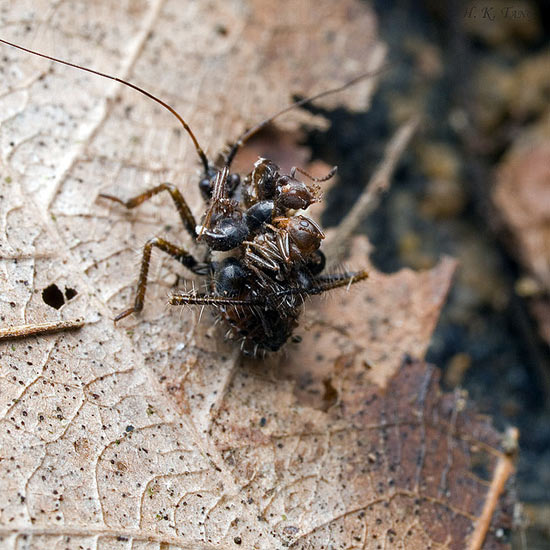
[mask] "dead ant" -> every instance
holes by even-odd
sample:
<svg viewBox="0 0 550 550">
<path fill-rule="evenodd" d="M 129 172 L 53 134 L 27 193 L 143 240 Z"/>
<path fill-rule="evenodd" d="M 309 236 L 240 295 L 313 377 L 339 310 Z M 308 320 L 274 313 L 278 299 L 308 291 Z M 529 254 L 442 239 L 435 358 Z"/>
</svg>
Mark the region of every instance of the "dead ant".
<svg viewBox="0 0 550 550">
<path fill-rule="evenodd" d="M 163 106 L 176 117 L 191 138 L 203 168 L 199 183 L 200 190 L 208 206 L 198 225 L 185 199 L 174 184 L 163 183 L 127 200 L 101 193 L 99 197 L 120 203 L 131 210 L 157 194 L 166 191 L 171 195 L 184 227 L 195 242 L 206 244 L 207 252 L 203 260 L 199 261 L 184 248 L 157 237 L 150 239 L 144 246 L 134 305 L 115 316 L 115 322 L 143 309 L 152 248 L 162 250 L 195 274 L 206 277 L 208 292 L 174 292 L 168 302 L 173 305 L 189 304 L 215 307 L 229 326 L 226 337 L 241 339 L 241 350 L 252 355 L 279 350 L 292 334 L 297 325 L 305 297 L 356 283 L 368 277 L 367 270 L 324 275 L 325 257 L 320 248 L 324 235 L 320 227 L 311 219 L 301 213 L 320 198 L 318 183 L 329 179 L 336 173 L 336 166 L 324 178 L 315 178 L 299 168 L 292 168 L 289 174 L 282 174 L 279 167 L 268 159 L 259 158 L 250 174 L 243 178 L 229 170 L 239 149 L 254 135 L 284 113 L 324 96 L 341 91 L 366 78 L 380 73 L 384 68 L 360 75 L 341 86 L 297 101 L 246 131 L 237 139 L 223 159 L 221 167 L 210 162 L 188 124 L 171 106 L 140 87 L 119 78 L 40 53 L 0 39 L 0 42 L 40 57 L 110 79 L 132 88 Z M 297 173 L 301 174 L 308 182 L 297 179 Z"/>
</svg>

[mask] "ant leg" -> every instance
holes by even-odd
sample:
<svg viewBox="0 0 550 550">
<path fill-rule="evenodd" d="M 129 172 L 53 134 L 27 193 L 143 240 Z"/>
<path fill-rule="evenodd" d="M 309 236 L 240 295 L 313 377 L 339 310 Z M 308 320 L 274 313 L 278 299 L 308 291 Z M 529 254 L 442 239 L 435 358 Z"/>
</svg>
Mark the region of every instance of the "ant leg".
<svg viewBox="0 0 550 550">
<path fill-rule="evenodd" d="M 204 294 L 191 294 L 187 293 L 183 294 L 175 293 L 171 295 L 169 302 L 170 305 L 209 305 L 216 306 L 235 305 L 239 306 L 261 305 L 262 301 L 258 300 L 242 299 Z"/>
<path fill-rule="evenodd" d="M 336 174 L 337 170 L 337 166 L 333 166 L 329 172 L 325 176 L 317 178 L 313 176 L 304 170 L 298 167 L 292 167 L 290 171 L 290 176 L 294 178 L 297 171 L 298 172 L 305 176 L 310 180 L 314 182 L 325 182 L 329 180 Z"/>
<path fill-rule="evenodd" d="M 195 273 L 204 275 L 208 264 L 199 264 L 192 255 L 187 252 L 186 250 L 163 239 L 155 237 L 149 240 L 144 246 L 137 290 L 134 306 L 120 313 L 115 317 L 114 321 L 117 322 L 131 314 L 142 310 L 143 306 L 147 283 L 147 277 L 149 268 L 152 249 L 154 247 L 158 248 L 168 254 L 173 258 Z"/>
<path fill-rule="evenodd" d="M 196 227 L 196 223 L 193 215 L 183 196 L 174 184 L 167 183 L 163 183 L 125 201 L 117 197 L 107 194 L 99 194 L 100 197 L 120 203 L 129 209 L 134 208 L 141 204 L 155 195 L 165 190 L 169 192 L 174 202 L 184 226 L 194 239 L 197 239 Z"/>
</svg>

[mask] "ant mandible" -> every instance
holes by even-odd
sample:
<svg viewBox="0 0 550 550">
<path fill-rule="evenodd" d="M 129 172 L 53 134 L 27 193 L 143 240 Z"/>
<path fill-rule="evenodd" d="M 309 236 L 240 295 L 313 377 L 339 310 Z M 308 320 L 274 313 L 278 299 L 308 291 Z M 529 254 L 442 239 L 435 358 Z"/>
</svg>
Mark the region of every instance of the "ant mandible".
<svg viewBox="0 0 550 550">
<path fill-rule="evenodd" d="M 99 197 L 120 203 L 129 209 L 135 208 L 157 194 L 166 191 L 171 195 L 184 227 L 194 241 L 205 244 L 208 251 L 200 262 L 183 247 L 157 237 L 148 240 L 144 247 L 134 305 L 115 316 L 115 322 L 143 309 L 152 249 L 158 248 L 182 264 L 193 273 L 207 278 L 208 293 L 174 292 L 168 302 L 173 305 L 189 304 L 216 307 L 219 316 L 230 325 L 225 337 L 241 339 L 241 350 L 252 355 L 279 350 L 290 337 L 297 325 L 305 298 L 367 279 L 368 271 L 324 274 L 325 257 L 320 248 L 324 235 L 320 227 L 301 212 L 320 199 L 318 183 L 329 179 L 336 173 L 336 166 L 323 178 L 315 178 L 298 168 L 292 168 L 289 174 L 282 174 L 276 163 L 260 157 L 249 174 L 243 178 L 229 170 L 239 149 L 254 135 L 284 113 L 327 95 L 339 92 L 362 80 L 380 73 L 384 68 L 362 74 L 341 86 L 295 102 L 243 133 L 230 148 L 221 167 L 210 162 L 188 124 L 170 105 L 143 89 L 125 80 L 40 53 L 1 39 L 2 43 L 49 60 L 116 81 L 137 91 L 158 103 L 175 116 L 191 138 L 203 169 L 198 186 L 207 204 L 201 223 L 197 223 L 184 197 L 174 184 L 163 183 L 127 200 L 101 193 Z M 307 181 L 296 178 L 300 173 Z"/>
</svg>

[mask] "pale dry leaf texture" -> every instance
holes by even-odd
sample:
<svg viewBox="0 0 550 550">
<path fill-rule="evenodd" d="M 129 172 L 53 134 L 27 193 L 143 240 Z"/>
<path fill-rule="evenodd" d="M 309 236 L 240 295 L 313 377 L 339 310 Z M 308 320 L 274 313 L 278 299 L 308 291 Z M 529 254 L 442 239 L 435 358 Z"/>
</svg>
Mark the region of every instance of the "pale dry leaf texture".
<svg viewBox="0 0 550 550">
<path fill-rule="evenodd" d="M 464 410 L 460 398 L 438 396 L 431 370 L 417 362 L 396 372 L 405 350 L 422 356 L 453 269 L 447 261 L 428 274 L 399 273 L 390 282 L 419 292 L 399 302 L 411 319 L 399 317 L 390 308 L 376 348 L 358 350 L 350 346 L 354 333 L 338 341 L 338 353 L 325 359 L 343 374 L 331 409 L 305 404 L 294 381 L 281 379 L 284 353 L 263 364 L 241 365 L 235 346 L 222 343 L 207 311 L 199 323 L 195 309 L 167 309 L 166 297 L 180 269 L 156 256 L 144 314 L 114 327 L 111 318 L 131 302 L 141 246 L 153 234 L 185 242 L 170 198 L 159 196 L 133 213 L 96 198 L 103 191 L 125 198 L 167 179 L 178 184 L 199 214 L 200 207 L 195 186 L 197 158 L 175 121 L 149 101 L 114 84 L 2 47 L 0 233 L 0 319 L 5 326 L 81 317 L 88 323 L 81 331 L 0 343 L 0 547 L 5 548 L 269 548 L 462 548 L 482 507 L 498 453 L 495 433 Z M 315 93 L 379 63 L 383 49 L 376 40 L 374 16 L 364 3 L 323 1 L 310 10 L 305 2 L 66 3 L 2 2 L 0 36 L 133 80 L 180 108 L 211 156 L 247 125 L 287 104 L 291 92 Z M 350 106 L 364 107 L 370 82 L 336 98 Z M 53 284 L 59 289 L 63 305 L 58 311 L 44 303 L 42 292 Z M 384 374 L 358 384 L 367 363 L 384 362 Z M 404 322 L 410 334 L 394 349 L 395 330 Z M 390 280 L 378 274 L 372 278 L 386 293 Z M 342 330 L 331 314 L 326 324 L 331 334 Z M 351 293 L 362 303 L 369 298 L 359 287 Z M 301 347 L 305 362 L 315 352 Z M 475 470 L 479 454 L 485 475 Z M 385 333 L 393 336 L 384 352 Z M 323 323 L 323 304 L 315 322 Z"/>
</svg>

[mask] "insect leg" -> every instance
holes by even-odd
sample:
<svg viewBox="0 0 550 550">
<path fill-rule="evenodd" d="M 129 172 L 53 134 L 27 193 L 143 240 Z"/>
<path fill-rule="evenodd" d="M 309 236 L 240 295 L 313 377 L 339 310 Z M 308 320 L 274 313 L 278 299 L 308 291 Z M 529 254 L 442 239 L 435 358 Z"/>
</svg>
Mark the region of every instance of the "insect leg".
<svg viewBox="0 0 550 550">
<path fill-rule="evenodd" d="M 135 208 L 155 195 L 165 190 L 169 192 L 174 202 L 181 219 L 184 226 L 195 240 L 197 236 L 196 231 L 196 223 L 193 215 L 183 196 L 175 185 L 168 183 L 163 183 L 125 201 L 117 197 L 107 194 L 99 194 L 100 197 L 120 203 L 129 209 Z"/>
<path fill-rule="evenodd" d="M 270 258 L 265 256 L 261 256 L 247 249 L 245 253 L 247 259 L 261 267 L 270 270 L 275 271 L 279 271 L 280 269 L 279 265 L 274 261 Z"/>
<path fill-rule="evenodd" d="M 318 276 L 315 280 L 315 285 L 310 289 L 305 292 L 308 294 L 318 294 L 337 288 L 353 284 L 368 278 L 369 274 L 367 270 L 362 270 L 360 271 L 351 273 L 333 274 Z"/>
<path fill-rule="evenodd" d="M 304 296 L 307 295 L 317 295 L 333 289 L 345 286 L 349 286 L 362 280 L 368 278 L 369 274 L 367 270 L 362 270 L 358 272 L 326 275 L 315 278 L 313 286 L 309 288 L 292 288 L 286 289 L 272 293 L 269 293 L 265 296 L 282 297 L 292 295 Z"/>
<path fill-rule="evenodd" d="M 160 238 L 151 238 L 144 246 L 137 290 L 134 306 L 118 314 L 115 318 L 115 322 L 119 321 L 131 314 L 142 310 L 147 284 L 147 277 L 149 268 L 152 249 L 154 247 L 158 248 L 166 253 L 192 271 L 199 274 L 205 274 L 205 270 L 208 266 L 205 264 L 199 264 L 192 255 L 182 248 Z"/>
<path fill-rule="evenodd" d="M 290 176 L 295 178 L 295 173 L 298 172 L 306 177 L 310 180 L 314 182 L 325 182 L 329 180 L 336 174 L 337 170 L 337 166 L 333 166 L 329 172 L 325 176 L 321 177 L 315 177 L 310 174 L 304 170 L 298 167 L 292 167 L 290 171 Z"/>
<path fill-rule="evenodd" d="M 258 300 L 242 299 L 227 297 L 205 294 L 174 293 L 170 297 L 169 303 L 172 305 L 182 305 L 186 304 L 191 305 L 201 305 L 224 306 L 228 305 L 233 306 L 244 306 L 257 305 L 262 303 Z"/>
</svg>

